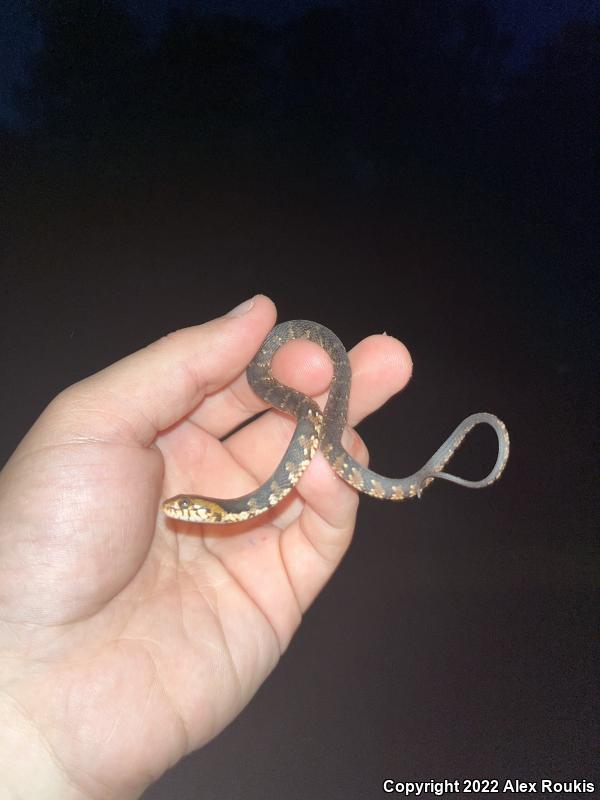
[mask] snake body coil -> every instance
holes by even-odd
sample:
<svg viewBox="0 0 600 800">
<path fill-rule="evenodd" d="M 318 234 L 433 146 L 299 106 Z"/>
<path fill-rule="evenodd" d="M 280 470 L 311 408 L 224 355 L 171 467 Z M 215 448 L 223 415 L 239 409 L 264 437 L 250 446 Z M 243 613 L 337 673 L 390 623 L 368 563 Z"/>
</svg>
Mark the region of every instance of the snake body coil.
<svg viewBox="0 0 600 800">
<path fill-rule="evenodd" d="M 277 505 L 291 490 L 307 467 L 319 447 L 336 474 L 357 490 L 379 499 L 398 501 L 417 496 L 437 477 L 471 488 L 485 487 L 497 480 L 503 471 L 509 455 L 509 437 L 505 424 L 491 413 L 479 413 L 466 417 L 420 470 L 405 478 L 386 478 L 364 467 L 354 460 L 341 445 L 341 436 L 346 424 L 351 377 L 350 363 L 344 346 L 333 332 L 318 323 L 302 320 L 282 323 L 273 328 L 247 369 L 248 382 L 258 396 L 271 405 L 297 418 L 297 426 L 290 443 L 277 469 L 267 481 L 251 493 L 232 499 L 205 498 L 190 494 L 178 495 L 163 502 L 162 507 L 167 516 L 191 522 L 224 524 L 250 519 Z M 272 359 L 277 350 L 287 342 L 296 339 L 305 339 L 315 342 L 327 352 L 333 362 L 334 372 L 324 412 L 309 397 L 278 382 L 271 373 Z M 442 471 L 470 429 L 481 423 L 489 424 L 496 432 L 499 446 L 497 460 L 491 472 L 480 481 L 467 480 Z"/>
</svg>

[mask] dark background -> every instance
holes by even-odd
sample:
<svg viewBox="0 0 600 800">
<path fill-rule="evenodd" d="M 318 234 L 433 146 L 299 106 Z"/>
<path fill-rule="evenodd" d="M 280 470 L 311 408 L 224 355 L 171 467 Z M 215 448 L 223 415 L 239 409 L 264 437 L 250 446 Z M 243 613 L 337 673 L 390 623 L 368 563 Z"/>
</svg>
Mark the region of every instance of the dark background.
<svg viewBox="0 0 600 800">
<path fill-rule="evenodd" d="M 598 341 L 593 295 L 598 248 L 597 154 L 599 141 L 600 33 L 596 4 L 369 0 L 310 7 L 303 3 L 120 3 L 103 0 L 4 3 L 1 37 L 0 224 L 2 359 L 2 455 L 5 459 L 50 398 L 65 386 L 176 328 L 213 318 L 260 290 L 277 301 L 280 319 L 312 318 L 336 330 L 349 348 L 365 335 L 385 330 L 406 342 L 415 360 L 414 377 L 406 391 L 360 427 L 376 469 L 386 474 L 409 473 L 422 464 L 464 416 L 486 409 L 506 420 L 513 449 L 504 478 L 489 490 L 472 492 L 439 482 L 418 501 L 398 505 L 362 500 L 355 541 L 339 570 L 309 613 L 281 663 L 243 714 L 213 742 L 178 765 L 143 796 L 147 799 L 379 798 L 383 779 L 490 778 L 593 780 L 597 712 L 595 626 L 597 588 L 594 362 Z M 477 430 L 455 460 L 453 472 L 479 478 L 494 461 L 494 435 Z"/>
</svg>

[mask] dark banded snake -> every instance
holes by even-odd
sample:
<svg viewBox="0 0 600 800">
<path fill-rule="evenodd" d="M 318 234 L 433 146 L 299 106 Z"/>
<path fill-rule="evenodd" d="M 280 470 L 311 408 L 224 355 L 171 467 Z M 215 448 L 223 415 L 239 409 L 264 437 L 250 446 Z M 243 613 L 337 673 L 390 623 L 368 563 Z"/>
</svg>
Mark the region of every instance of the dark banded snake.
<svg viewBox="0 0 600 800">
<path fill-rule="evenodd" d="M 190 522 L 225 524 L 253 518 L 273 508 L 287 495 L 298 481 L 319 448 L 336 474 L 357 490 L 379 499 L 398 501 L 417 496 L 436 478 L 447 480 L 469 488 L 487 487 L 498 479 L 506 466 L 509 453 L 509 437 L 505 424 L 491 413 L 475 413 L 464 419 L 420 470 L 405 478 L 387 478 L 357 463 L 343 447 L 340 440 L 347 420 L 347 410 L 351 380 L 351 368 L 345 348 L 336 335 L 326 327 L 312 321 L 296 320 L 279 324 L 272 329 L 246 371 L 248 382 L 256 394 L 267 403 L 295 417 L 297 425 L 283 458 L 272 476 L 254 491 L 240 497 L 229 499 L 206 498 L 191 494 L 180 494 L 164 501 L 161 508 L 168 517 Z M 285 343 L 295 339 L 307 339 L 320 345 L 332 359 L 334 371 L 324 412 L 311 398 L 278 382 L 271 373 L 272 357 Z M 471 429 L 482 423 L 490 425 L 498 437 L 498 455 L 495 465 L 486 477 L 478 481 L 464 479 L 442 471 Z"/>
</svg>

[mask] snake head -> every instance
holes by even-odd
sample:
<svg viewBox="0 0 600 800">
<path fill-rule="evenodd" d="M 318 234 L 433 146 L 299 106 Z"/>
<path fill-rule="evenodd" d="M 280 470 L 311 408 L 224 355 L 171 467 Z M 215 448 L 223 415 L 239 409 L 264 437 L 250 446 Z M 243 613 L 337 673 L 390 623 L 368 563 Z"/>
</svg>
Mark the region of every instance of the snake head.
<svg viewBox="0 0 600 800">
<path fill-rule="evenodd" d="M 165 500 L 162 504 L 162 510 L 168 517 L 179 520 L 198 523 L 217 523 L 222 521 L 224 513 L 224 509 L 217 503 L 210 500 L 197 497 L 191 497 L 187 495 L 178 495 Z"/>
</svg>

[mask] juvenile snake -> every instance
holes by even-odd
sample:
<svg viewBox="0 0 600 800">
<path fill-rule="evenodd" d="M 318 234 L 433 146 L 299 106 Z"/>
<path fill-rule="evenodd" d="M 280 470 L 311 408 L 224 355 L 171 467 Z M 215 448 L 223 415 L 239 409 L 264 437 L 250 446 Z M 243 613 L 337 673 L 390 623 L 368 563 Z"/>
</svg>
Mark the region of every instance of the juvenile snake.
<svg viewBox="0 0 600 800">
<path fill-rule="evenodd" d="M 267 403 L 295 417 L 297 425 L 290 443 L 279 465 L 271 477 L 257 489 L 245 495 L 230 499 L 205 498 L 191 494 L 181 494 L 163 501 L 162 508 L 167 516 L 188 522 L 224 524 L 250 519 L 273 508 L 291 491 L 319 448 L 337 475 L 356 489 L 376 498 L 397 501 L 417 496 L 436 478 L 445 479 L 466 487 L 477 488 L 488 486 L 499 478 L 505 467 L 509 453 L 509 437 L 505 424 L 491 413 L 476 413 L 464 419 L 420 470 L 405 478 L 387 478 L 362 466 L 347 453 L 340 441 L 347 419 L 347 410 L 351 379 L 351 368 L 345 348 L 336 335 L 326 327 L 311 321 L 297 320 L 279 324 L 271 330 L 260 349 L 247 368 L 247 379 L 254 392 Z M 296 339 L 305 339 L 315 342 L 327 352 L 333 362 L 334 372 L 325 409 L 322 413 L 316 402 L 305 395 L 278 382 L 271 373 L 272 359 L 277 350 L 287 342 Z M 494 467 L 486 477 L 478 481 L 467 480 L 442 471 L 469 431 L 482 422 L 494 428 L 498 439 L 498 455 Z"/>
</svg>

